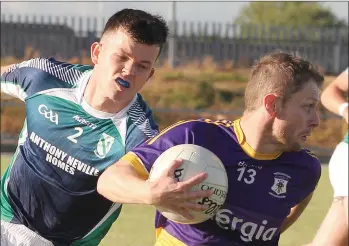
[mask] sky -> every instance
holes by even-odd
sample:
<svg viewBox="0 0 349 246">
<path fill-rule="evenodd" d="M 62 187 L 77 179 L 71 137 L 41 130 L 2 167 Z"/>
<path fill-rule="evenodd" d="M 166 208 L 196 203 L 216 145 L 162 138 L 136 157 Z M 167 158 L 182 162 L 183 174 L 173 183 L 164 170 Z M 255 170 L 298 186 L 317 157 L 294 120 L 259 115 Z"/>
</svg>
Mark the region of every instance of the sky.
<svg viewBox="0 0 349 246">
<path fill-rule="evenodd" d="M 67 2 L 21 2 L 10 0 L 11 1 L 1 2 L 1 13 L 23 14 L 34 15 L 38 15 L 77 16 L 91 16 L 99 18 L 103 16 L 107 18 L 117 11 L 123 8 L 136 8 L 148 11 L 154 14 L 160 14 L 168 21 L 171 17 L 171 2 L 167 1 L 157 2 L 140 1 L 136 2 L 125 1 L 113 2 L 105 2 L 99 1 L 89 2 L 85 1 Z M 176 18 L 180 21 L 186 21 L 203 22 L 201 21 L 227 23 L 235 19 L 238 15 L 242 8 L 248 4 L 248 2 L 224 2 L 214 1 L 198 2 L 189 1 L 185 2 L 176 2 Z M 336 16 L 345 20 L 348 24 L 348 1 L 344 2 L 321 2 L 326 6 L 331 8 Z"/>
</svg>

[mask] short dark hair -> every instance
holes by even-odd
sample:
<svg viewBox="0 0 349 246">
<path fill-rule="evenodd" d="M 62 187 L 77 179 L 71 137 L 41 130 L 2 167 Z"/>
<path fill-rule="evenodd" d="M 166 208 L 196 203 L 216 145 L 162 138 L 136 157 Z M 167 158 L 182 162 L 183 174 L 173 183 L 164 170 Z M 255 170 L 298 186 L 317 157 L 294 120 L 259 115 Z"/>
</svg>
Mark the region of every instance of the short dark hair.
<svg viewBox="0 0 349 246">
<path fill-rule="evenodd" d="M 323 75 L 319 73 L 313 64 L 297 55 L 284 52 L 273 52 L 273 53 L 266 55 L 260 59 L 254 64 L 250 78 L 245 90 L 245 110 L 249 111 L 253 111 L 261 105 L 265 96 L 270 93 L 278 93 L 283 99 L 282 101 L 284 105 L 293 94 L 299 91 L 310 81 L 315 82 L 320 89 L 323 85 L 324 79 Z"/>
<path fill-rule="evenodd" d="M 102 38 L 105 33 L 112 31 L 116 31 L 119 27 L 123 29 L 132 37 L 134 41 L 145 44 L 150 45 L 158 45 L 160 48 L 160 53 L 165 43 L 166 43 L 169 31 L 166 21 L 162 17 L 158 15 L 153 15 L 141 10 L 131 9 L 124 9 L 117 12 L 114 15 L 110 17 L 105 25 L 102 35 Z"/>
</svg>

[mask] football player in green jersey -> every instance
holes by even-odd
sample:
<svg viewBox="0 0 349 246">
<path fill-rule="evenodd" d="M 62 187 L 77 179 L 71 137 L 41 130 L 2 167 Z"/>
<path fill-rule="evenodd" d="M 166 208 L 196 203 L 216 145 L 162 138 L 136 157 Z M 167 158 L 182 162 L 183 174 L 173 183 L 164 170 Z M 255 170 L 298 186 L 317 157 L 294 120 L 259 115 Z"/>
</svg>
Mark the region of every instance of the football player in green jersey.
<svg viewBox="0 0 349 246">
<path fill-rule="evenodd" d="M 348 131 L 344 138 L 336 147 L 329 163 L 329 173 L 330 179 L 334 192 L 334 198 L 330 208 L 325 218 L 312 243 L 313 246 L 341 246 L 348 245 Z M 341 116 L 346 122 L 348 125 L 348 104 L 347 100 L 348 90 L 348 68 L 338 76 L 324 91 L 321 97 L 322 104 L 329 110 L 334 113 Z"/>
<path fill-rule="evenodd" d="M 157 134 L 158 128 L 153 119 L 151 111 L 138 92 L 154 74 L 154 64 L 167 40 L 168 30 L 166 22 L 159 16 L 155 16 L 141 10 L 123 9 L 110 17 L 106 24 L 100 41 L 91 45 L 91 59 L 94 66 L 70 64 L 50 58 L 37 58 L 1 68 L 1 91 L 25 101 L 26 117 L 23 129 L 20 135 L 17 149 L 10 164 L 2 178 L 1 187 L 1 245 L 98 245 L 120 213 L 121 205 L 108 200 L 99 194 L 96 189 L 97 181 L 102 172 L 134 147 Z"/>
</svg>

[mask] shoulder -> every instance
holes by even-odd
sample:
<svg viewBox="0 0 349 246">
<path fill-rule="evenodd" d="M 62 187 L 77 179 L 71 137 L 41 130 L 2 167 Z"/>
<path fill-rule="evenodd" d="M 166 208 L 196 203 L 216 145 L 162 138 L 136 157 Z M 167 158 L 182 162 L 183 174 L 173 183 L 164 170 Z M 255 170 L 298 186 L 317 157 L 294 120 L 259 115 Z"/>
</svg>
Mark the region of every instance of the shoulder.
<svg viewBox="0 0 349 246">
<path fill-rule="evenodd" d="M 157 124 L 154 119 L 153 113 L 151 109 L 143 99 L 141 95 L 137 93 L 137 98 L 130 108 L 128 112 L 131 122 L 138 126 L 143 131 L 147 134 L 146 135 L 151 137 L 159 133 Z M 180 131 L 184 130 L 198 133 L 207 134 L 208 129 L 212 131 L 219 130 L 223 125 L 217 121 L 213 121 L 208 119 L 191 119 L 189 120 L 183 120 L 171 125 L 162 131 L 163 133 L 170 131 L 168 130 L 175 131 Z"/>
<path fill-rule="evenodd" d="M 155 136 L 159 132 L 158 130 L 158 126 L 155 121 L 153 116 L 152 111 L 140 94 L 136 94 L 136 99 L 130 107 L 128 111 L 128 115 L 130 120 L 128 124 L 133 124 L 145 134 L 148 138 L 151 137 Z"/>
<path fill-rule="evenodd" d="M 182 129 L 188 130 L 196 134 L 202 134 L 207 136 L 210 135 L 219 135 L 223 134 L 223 135 L 230 131 L 231 133 L 232 122 L 227 120 L 213 120 L 206 118 L 201 118 L 197 119 L 193 119 L 184 121 L 181 121 L 173 125 L 178 130 L 184 130 Z"/>
<path fill-rule="evenodd" d="M 169 126 L 161 131 L 160 135 L 166 136 L 169 135 L 172 137 L 180 138 L 183 137 L 191 139 L 195 142 L 199 139 L 206 139 L 206 140 L 212 136 L 219 136 L 224 133 L 223 127 L 218 124 L 214 124 L 213 121 L 206 119 L 189 119 L 187 120 L 183 120 Z"/>
<path fill-rule="evenodd" d="M 136 100 L 134 102 L 131 106 L 129 110 L 129 114 L 132 115 L 142 113 L 148 114 L 148 115 L 152 113 L 151 109 L 150 108 L 141 95 L 142 94 L 137 94 L 136 96 Z"/>
<path fill-rule="evenodd" d="M 285 152 L 283 156 L 287 160 L 298 163 L 302 165 L 305 163 L 310 163 L 314 165 L 320 165 L 320 162 L 317 156 L 311 150 L 304 148 L 303 148 L 299 151 L 297 151 Z"/>
<path fill-rule="evenodd" d="M 38 76 L 46 74 L 57 78 L 65 82 L 72 83 L 77 81 L 83 73 L 94 68 L 88 65 L 72 64 L 65 62 L 59 61 L 52 57 L 48 58 L 44 58 L 40 57 L 41 58 L 34 58 L 17 64 L 10 69 L 12 70 L 26 68 L 29 73 L 35 70 L 40 71 L 45 73 L 33 73 Z"/>
<path fill-rule="evenodd" d="M 50 72 L 59 68 L 68 68 L 76 70 L 82 72 L 92 69 L 92 66 L 86 65 L 74 64 L 66 63 L 68 62 L 59 61 L 52 57 L 44 58 L 46 57 L 39 57 L 37 58 L 33 58 L 14 65 L 10 70 L 13 70 L 17 68 L 21 68 L 28 67 L 40 69 L 45 71 Z"/>
<path fill-rule="evenodd" d="M 311 150 L 307 149 L 301 149 L 300 151 L 294 152 L 285 152 L 282 156 L 280 160 L 285 161 L 302 170 L 307 173 L 311 173 L 311 175 L 307 177 L 309 178 L 314 177 L 314 178 L 318 178 L 321 174 L 321 164 L 318 158 Z"/>
<path fill-rule="evenodd" d="M 311 150 L 307 149 L 302 149 L 299 153 L 299 157 L 301 162 L 300 164 L 305 166 L 309 168 L 312 172 L 316 174 L 316 176 L 320 176 L 321 174 L 321 164 L 318 158 Z"/>
<path fill-rule="evenodd" d="M 313 163 L 320 164 L 320 162 L 318 158 L 311 150 L 303 148 L 300 152 L 300 156 L 305 159 Z"/>
<path fill-rule="evenodd" d="M 191 120 L 186 123 L 190 127 L 194 129 L 201 130 L 211 129 L 219 131 L 221 129 L 229 129 L 233 126 L 233 122 L 228 120 L 214 120 L 207 118 L 198 118 L 200 119 Z"/>
</svg>

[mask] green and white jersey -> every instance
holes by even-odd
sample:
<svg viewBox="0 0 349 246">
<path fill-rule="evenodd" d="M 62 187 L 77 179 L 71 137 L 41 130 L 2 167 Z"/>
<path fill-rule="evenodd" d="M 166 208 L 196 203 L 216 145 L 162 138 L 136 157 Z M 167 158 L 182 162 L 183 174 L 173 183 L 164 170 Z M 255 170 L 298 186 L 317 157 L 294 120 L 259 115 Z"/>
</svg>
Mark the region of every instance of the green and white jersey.
<svg viewBox="0 0 349 246">
<path fill-rule="evenodd" d="M 13 66 L 10 70 L 1 76 L 1 88 L 3 92 L 19 98 L 25 102 L 26 112 L 26 119 L 18 142 L 18 146 L 14 156 L 1 181 L 1 219 L 14 223 L 21 223 L 57 245 L 97 245 L 107 232 L 120 213 L 121 204 L 113 203 L 97 193 L 96 189 L 97 179 L 106 168 L 114 163 L 128 151 L 158 133 L 158 128 L 153 119 L 151 111 L 139 95 L 124 109 L 116 115 L 95 110 L 84 100 L 83 94 L 92 72 L 92 66 L 74 65 L 57 61 L 53 59 L 36 58 Z"/>
</svg>

